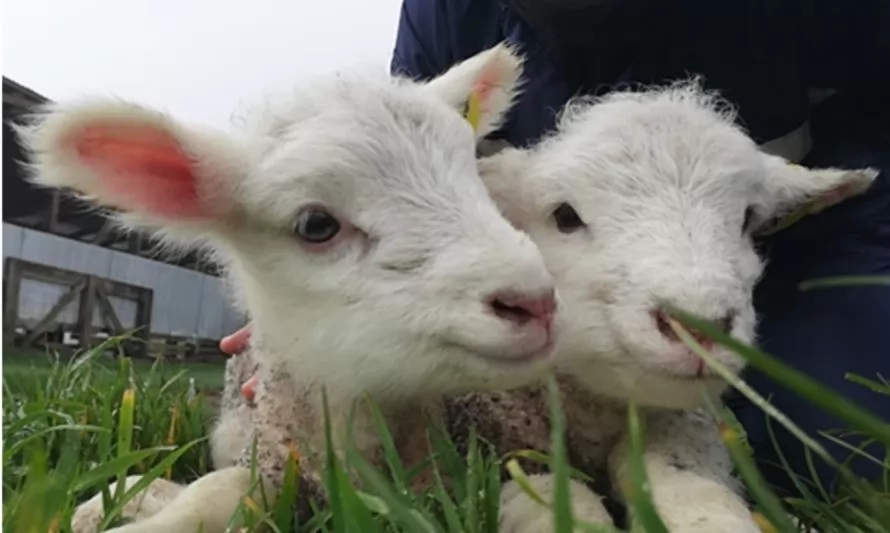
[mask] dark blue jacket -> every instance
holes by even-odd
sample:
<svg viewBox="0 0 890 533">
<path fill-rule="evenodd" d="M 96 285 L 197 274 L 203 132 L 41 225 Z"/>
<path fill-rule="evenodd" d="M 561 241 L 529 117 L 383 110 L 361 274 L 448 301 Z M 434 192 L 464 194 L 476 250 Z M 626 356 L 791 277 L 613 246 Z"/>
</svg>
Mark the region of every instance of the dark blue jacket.
<svg viewBox="0 0 890 533">
<path fill-rule="evenodd" d="M 554 126 L 558 111 L 572 95 L 624 82 L 656 83 L 697 74 L 737 106 L 741 123 L 756 141 L 765 142 L 787 134 L 809 119 L 812 125 L 813 149 L 801 163 L 808 166 L 877 167 L 883 171 L 869 193 L 799 222 L 761 244 L 769 258 L 768 268 L 754 298 L 760 318 L 761 347 L 890 421 L 890 401 L 843 378 L 848 371 L 874 379 L 876 372 L 890 377 L 890 289 L 883 287 L 844 288 L 802 293 L 796 289 L 801 281 L 815 277 L 854 275 L 890 275 L 890 41 L 890 0 L 675 0 L 668 2 L 677 17 L 674 35 L 647 35 L 645 44 L 631 60 L 612 62 L 611 72 L 584 73 L 585 61 L 594 66 L 598 50 L 574 50 L 575 62 L 568 61 L 548 31 L 531 27 L 503 0 L 404 0 L 392 64 L 393 71 L 425 79 L 441 74 L 452 65 L 504 40 L 518 46 L 525 55 L 525 88 L 502 131 L 492 134 L 520 147 L 531 143 Z M 765 375 L 750 371 L 745 379 L 810 434 L 843 427 L 842 423 L 829 417 L 795 395 L 776 387 Z M 744 401 L 734 406 L 771 483 L 793 489 L 784 472 L 766 467 L 779 462 L 762 411 Z M 777 440 L 795 471 L 807 476 L 806 458 L 797 441 L 774 424 Z M 808 86 L 838 90 L 838 94 L 815 107 L 809 103 Z M 876 480 L 883 470 L 863 459 L 853 465 L 861 474 Z M 841 462 L 849 452 L 829 442 L 822 442 Z M 822 465 L 816 465 L 824 482 L 831 481 L 832 473 Z M 881 458 L 880 446 L 868 451 Z M 661 30 L 654 19 L 649 27 Z"/>
<path fill-rule="evenodd" d="M 681 78 L 689 73 L 704 74 L 706 85 L 718 89 L 738 106 L 742 122 L 757 142 L 775 139 L 798 127 L 808 117 L 807 85 L 855 91 L 858 101 L 868 101 L 872 110 L 880 109 L 886 118 L 890 92 L 890 2 L 879 0 L 740 0 L 736 1 L 684 0 L 678 2 L 681 33 L 654 38 L 613 80 L 603 79 L 603 83 L 639 82 L 650 83 Z M 525 75 L 527 86 L 503 131 L 496 135 L 516 145 L 526 145 L 554 126 L 555 114 L 579 87 L 571 81 L 570 69 L 561 68 L 559 53 L 551 46 L 546 31 L 533 31 L 508 3 L 502 0 L 404 0 L 391 69 L 418 78 L 430 78 L 443 72 L 450 66 L 504 40 L 518 46 L 526 56 Z"/>
</svg>

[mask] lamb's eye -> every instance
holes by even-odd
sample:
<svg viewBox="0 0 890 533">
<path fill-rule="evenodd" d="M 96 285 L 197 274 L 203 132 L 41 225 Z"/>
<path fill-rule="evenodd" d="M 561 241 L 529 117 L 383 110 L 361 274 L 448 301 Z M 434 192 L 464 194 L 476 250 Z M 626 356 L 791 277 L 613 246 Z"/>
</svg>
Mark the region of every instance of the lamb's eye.
<svg viewBox="0 0 890 533">
<path fill-rule="evenodd" d="M 754 210 L 750 207 L 745 210 L 744 215 L 744 219 L 742 228 L 742 232 L 746 234 L 750 231 L 753 221 L 754 217 Z"/>
<path fill-rule="evenodd" d="M 568 234 L 573 232 L 586 226 L 572 206 L 567 203 L 561 203 L 554 211 L 552 215 L 560 232 Z"/>
<path fill-rule="evenodd" d="M 322 243 L 330 240 L 338 234 L 341 228 L 340 222 L 334 216 L 319 208 L 313 208 L 305 211 L 300 214 L 294 228 L 294 233 L 303 240 L 310 243 Z"/>
</svg>

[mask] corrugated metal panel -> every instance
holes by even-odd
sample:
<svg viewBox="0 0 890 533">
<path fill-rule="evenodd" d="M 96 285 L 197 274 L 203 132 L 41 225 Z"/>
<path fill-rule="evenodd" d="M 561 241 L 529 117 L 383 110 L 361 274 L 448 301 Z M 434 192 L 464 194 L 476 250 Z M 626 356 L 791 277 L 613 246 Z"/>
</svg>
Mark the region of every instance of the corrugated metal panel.
<svg viewBox="0 0 890 533">
<path fill-rule="evenodd" d="M 108 299 L 119 321 L 124 328 L 132 328 L 136 326 L 136 322 L 138 307 L 138 303 L 134 300 L 113 296 L 109 296 Z"/>
<path fill-rule="evenodd" d="M 3 228 L 2 237 L 3 241 L 2 246 L 2 256 L 4 260 L 8 257 L 21 257 L 21 249 L 24 230 L 20 227 L 14 225 L 3 223 Z"/>
<path fill-rule="evenodd" d="M 243 325 L 243 318 L 233 311 L 224 283 L 219 279 L 206 276 L 203 282 L 201 300 L 201 308 L 199 316 L 199 330 L 216 332 L 216 336 L 221 337 L 227 335 Z"/>
<path fill-rule="evenodd" d="M 112 250 L 41 232 L 24 228 L 24 234 L 22 243 L 21 258 L 29 261 L 46 264 L 77 272 L 92 274 L 103 277 L 108 277 L 111 260 Z"/>
<path fill-rule="evenodd" d="M 25 278 L 19 293 L 19 302 L 18 313 L 21 320 L 32 327 L 42 319 L 63 295 L 71 289 L 63 285 Z M 137 301 L 110 296 L 109 300 L 121 325 L 125 328 L 132 328 L 136 326 Z M 53 320 L 57 323 L 61 323 L 74 326 L 77 322 L 80 299 L 79 293 L 75 298 L 60 311 Z M 98 306 L 93 309 L 92 325 L 98 328 L 105 327 L 105 321 Z"/>
<path fill-rule="evenodd" d="M 19 316 L 25 323 L 33 327 L 39 320 L 43 318 L 62 296 L 69 291 L 69 287 L 30 279 L 23 279 L 19 297 Z M 77 297 L 63 309 L 55 319 L 59 322 L 70 324 L 75 324 L 77 320 L 79 297 Z"/>
<path fill-rule="evenodd" d="M 110 278 L 139 286 L 151 287 L 154 291 L 152 321 L 152 331 L 167 334 L 189 336 L 201 336 L 197 327 L 201 293 L 201 283 L 203 274 L 154 261 L 133 255 L 118 253 L 112 259 Z"/>
<path fill-rule="evenodd" d="M 197 272 L 137 256 L 4 223 L 3 228 L 3 257 L 11 256 L 153 289 L 152 332 L 157 333 L 215 339 L 232 332 L 242 325 L 245 319 L 231 307 L 220 279 Z M 42 317 L 64 292 L 65 288 L 29 280 L 22 289 L 20 306 L 23 316 Z M 135 323 L 136 302 L 112 298 L 112 305 L 123 325 L 127 328 Z M 77 305 L 76 301 L 64 310 L 66 320 L 71 315 L 72 320 L 76 317 Z"/>
</svg>

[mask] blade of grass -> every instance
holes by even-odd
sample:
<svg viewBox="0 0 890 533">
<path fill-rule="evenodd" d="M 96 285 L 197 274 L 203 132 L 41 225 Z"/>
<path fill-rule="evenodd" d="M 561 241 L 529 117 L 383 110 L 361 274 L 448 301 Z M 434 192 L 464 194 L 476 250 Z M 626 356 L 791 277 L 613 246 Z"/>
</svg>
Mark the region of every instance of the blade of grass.
<svg viewBox="0 0 890 533">
<path fill-rule="evenodd" d="M 804 281 L 798 285 L 799 290 L 804 291 L 808 291 L 816 289 L 855 286 L 864 286 L 881 285 L 890 286 L 890 276 L 883 276 L 878 275 L 874 276 L 841 276 L 820 278 L 816 278 Z"/>
<path fill-rule="evenodd" d="M 121 455 L 110 461 L 101 464 L 86 472 L 79 477 L 73 488 L 77 492 L 82 492 L 112 477 L 117 476 L 122 472 L 125 472 L 140 461 L 164 451 L 171 451 L 174 447 L 160 447 L 135 451 L 127 454 Z"/>
<path fill-rule="evenodd" d="M 528 460 L 549 466 L 553 460 L 551 456 L 540 452 L 536 450 L 527 449 L 508 452 L 502 458 L 502 462 L 511 458 L 516 457 Z M 573 467 L 568 465 L 570 477 L 575 478 L 585 483 L 593 483 L 593 478 L 589 475 Z"/>
<path fill-rule="evenodd" d="M 130 452 L 132 444 L 135 401 L 135 392 L 132 388 L 128 388 L 124 392 L 121 402 L 119 413 L 118 436 L 118 445 L 117 450 L 118 458 L 125 456 Z M 115 499 L 119 499 L 125 488 L 124 483 L 126 476 L 126 469 L 119 471 L 117 482 Z"/>
<path fill-rule="evenodd" d="M 327 461 L 325 475 L 329 503 L 333 520 L 334 533 L 346 533 L 346 526 L 342 512 L 342 503 L 340 499 L 339 480 L 337 473 L 340 467 L 334 448 L 329 408 L 327 399 L 326 390 L 322 388 L 322 398 L 324 422 L 326 457 Z"/>
<path fill-rule="evenodd" d="M 666 526 L 657 512 L 651 496 L 651 489 L 645 468 L 644 457 L 644 441 L 642 424 L 635 404 L 631 403 L 628 407 L 628 434 L 630 442 L 630 454 L 628 458 L 628 466 L 630 467 L 632 487 L 630 501 L 632 505 L 632 518 L 634 523 L 639 525 L 645 533 L 669 533 Z"/>
<path fill-rule="evenodd" d="M 773 528 L 783 532 L 793 532 L 795 528 L 788 518 L 788 513 L 778 498 L 769 488 L 751 458 L 746 452 L 740 440 L 737 432 L 733 429 L 726 417 L 721 417 L 720 436 L 730 455 L 740 475 L 748 488 L 750 494 L 754 499 L 760 511 L 770 523 Z"/>
<path fill-rule="evenodd" d="M 487 533 L 498 533 L 500 505 L 500 496 L 502 488 L 501 479 L 500 461 L 495 460 L 489 465 L 486 483 L 486 494 L 488 494 L 485 511 L 486 513 L 486 523 L 488 526 Z M 460 530 L 452 530 L 456 532 Z"/>
<path fill-rule="evenodd" d="M 553 501 L 554 526 L 557 533 L 571 533 L 573 529 L 573 520 L 569 490 L 568 460 L 565 444 L 565 419 L 560 400 L 560 392 L 555 378 L 552 374 L 548 379 L 548 399 L 550 406 L 551 429 L 550 436 L 551 461 L 550 468 L 555 481 Z"/>
<path fill-rule="evenodd" d="M 478 466 L 481 460 L 479 450 L 478 439 L 474 428 L 471 428 L 470 432 L 467 456 L 466 496 L 462 504 L 465 517 L 464 521 L 464 525 L 470 533 L 475 533 L 478 531 L 479 523 L 478 513 L 479 481 L 477 474 Z"/>
<path fill-rule="evenodd" d="M 516 459 L 509 459 L 506 464 L 505 467 L 510 475 L 512 480 L 516 482 L 520 489 L 535 502 L 545 507 L 549 508 L 550 506 L 534 488 L 528 476 L 524 471 Z"/>
<path fill-rule="evenodd" d="M 146 472 L 133 486 L 122 495 L 106 514 L 100 526 L 99 530 L 104 531 L 119 515 L 125 505 L 152 482 L 161 477 L 168 466 L 173 464 L 184 454 L 190 449 L 204 439 L 200 439 L 191 442 L 175 450 L 156 465 Z"/>
<path fill-rule="evenodd" d="M 368 395 L 365 400 L 367 406 L 370 410 L 383 449 L 383 453 L 386 463 L 390 470 L 391 476 L 399 492 L 407 493 L 406 473 L 393 439 L 382 414 L 376 404 Z"/>
<path fill-rule="evenodd" d="M 878 439 L 885 444 L 890 445 L 890 424 L 858 406 L 819 382 L 781 362 L 776 358 L 737 341 L 708 322 L 683 311 L 670 311 L 684 324 L 704 333 L 715 341 L 745 358 L 750 364 L 777 382 L 850 425 L 853 428 Z M 680 338 L 715 370 L 722 366 L 682 327 L 678 328 L 675 322 L 671 320 L 671 326 Z M 741 381 L 730 374 L 730 382 L 734 385 Z M 748 387 L 747 392 L 754 392 Z M 782 419 L 787 420 L 783 415 Z"/>
<path fill-rule="evenodd" d="M 353 447 L 349 446 L 347 451 L 350 465 L 354 468 L 368 488 L 372 490 L 374 495 L 380 498 L 390 510 L 390 515 L 397 523 L 406 528 L 404 531 L 434 533 L 445 533 L 440 526 L 438 527 L 418 509 L 412 507 L 411 503 L 397 493 L 382 475 L 355 451 Z"/>
</svg>

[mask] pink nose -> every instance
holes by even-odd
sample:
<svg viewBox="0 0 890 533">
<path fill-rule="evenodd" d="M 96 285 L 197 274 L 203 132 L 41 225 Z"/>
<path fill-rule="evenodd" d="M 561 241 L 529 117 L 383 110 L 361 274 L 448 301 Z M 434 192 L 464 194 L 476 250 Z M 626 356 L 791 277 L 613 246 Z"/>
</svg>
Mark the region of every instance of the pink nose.
<svg viewBox="0 0 890 533">
<path fill-rule="evenodd" d="M 557 307 L 555 295 L 552 291 L 543 296 L 531 296 L 508 292 L 498 293 L 488 300 L 490 308 L 494 314 L 502 319 L 513 323 L 519 326 L 524 326 L 529 323 L 536 323 L 549 330 L 552 324 Z"/>
</svg>

